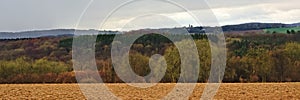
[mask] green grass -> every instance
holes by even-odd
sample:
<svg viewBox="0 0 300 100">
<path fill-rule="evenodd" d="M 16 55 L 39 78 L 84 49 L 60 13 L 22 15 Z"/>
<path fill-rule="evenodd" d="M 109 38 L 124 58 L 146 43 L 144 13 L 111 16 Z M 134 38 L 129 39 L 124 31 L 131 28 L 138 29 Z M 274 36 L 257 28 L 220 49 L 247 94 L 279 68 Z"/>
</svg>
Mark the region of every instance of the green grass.
<svg viewBox="0 0 300 100">
<path fill-rule="evenodd" d="M 294 27 L 292 28 L 278 28 L 264 29 L 265 34 L 266 33 L 271 33 L 275 32 L 278 33 L 282 33 L 287 34 L 287 30 L 291 31 L 292 30 L 296 31 L 294 32 L 300 31 L 300 27 Z"/>
</svg>

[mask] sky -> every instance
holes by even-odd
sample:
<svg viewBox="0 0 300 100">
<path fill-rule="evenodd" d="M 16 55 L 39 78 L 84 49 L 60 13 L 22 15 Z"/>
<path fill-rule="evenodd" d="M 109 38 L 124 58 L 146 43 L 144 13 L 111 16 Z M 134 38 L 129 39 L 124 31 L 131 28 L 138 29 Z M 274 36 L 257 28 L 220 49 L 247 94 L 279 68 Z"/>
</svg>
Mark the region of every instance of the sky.
<svg viewBox="0 0 300 100">
<path fill-rule="evenodd" d="M 30 30 L 57 29 L 89 29 L 122 30 L 126 30 L 146 28 L 153 28 L 176 27 L 188 26 L 190 24 L 196 26 L 200 25 L 207 26 L 215 26 L 253 22 L 282 23 L 296 23 L 300 22 L 300 0 L 291 0 L 287 1 L 281 0 L 204 0 L 130 0 L 132 1 L 124 0 L 0 0 L 0 31 L 3 32 L 29 31 Z"/>
</svg>

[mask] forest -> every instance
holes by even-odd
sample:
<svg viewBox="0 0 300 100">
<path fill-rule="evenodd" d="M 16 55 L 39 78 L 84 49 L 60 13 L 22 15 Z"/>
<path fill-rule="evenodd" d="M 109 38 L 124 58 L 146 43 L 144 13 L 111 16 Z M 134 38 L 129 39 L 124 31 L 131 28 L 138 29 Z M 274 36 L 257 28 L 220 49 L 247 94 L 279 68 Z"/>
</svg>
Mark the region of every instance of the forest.
<svg viewBox="0 0 300 100">
<path fill-rule="evenodd" d="M 269 34 L 251 33 L 225 34 L 227 53 L 227 61 L 223 82 L 300 82 L 300 33 L 298 32 L 294 34 L 285 34 L 275 33 Z M 73 68 L 72 51 L 73 36 L 61 36 L 59 37 L 48 37 L 21 39 L 4 39 L 0 40 L 0 83 L 76 83 L 75 71 Z M 161 35 L 153 33 L 149 33 L 137 39 L 130 48 L 130 53 L 129 58 L 131 67 L 135 73 L 141 76 L 146 76 L 151 70 L 149 66 L 149 60 L 152 55 L 157 54 L 163 55 L 167 63 L 167 67 L 165 75 L 160 82 L 164 83 L 177 82 L 179 77 L 181 64 L 178 50 L 174 44 L 167 38 Z M 98 72 L 104 82 L 109 83 L 121 83 L 123 82 L 116 74 L 112 65 L 111 54 L 111 48 L 115 35 L 116 34 L 103 34 L 97 36 L 95 47 L 95 55 Z M 197 47 L 200 61 L 198 82 L 207 82 L 208 80 L 211 64 L 211 48 L 206 34 L 193 34 L 192 37 L 194 40 Z M 89 79 L 81 79 L 80 82 L 95 82 L 99 81 L 96 75 L 88 75 Z M 76 72 L 80 76 L 85 76 L 89 73 L 83 72 Z M 186 41 L 176 41 L 176 43 L 183 43 Z M 146 82 L 151 82 L 151 79 L 147 79 Z"/>
</svg>

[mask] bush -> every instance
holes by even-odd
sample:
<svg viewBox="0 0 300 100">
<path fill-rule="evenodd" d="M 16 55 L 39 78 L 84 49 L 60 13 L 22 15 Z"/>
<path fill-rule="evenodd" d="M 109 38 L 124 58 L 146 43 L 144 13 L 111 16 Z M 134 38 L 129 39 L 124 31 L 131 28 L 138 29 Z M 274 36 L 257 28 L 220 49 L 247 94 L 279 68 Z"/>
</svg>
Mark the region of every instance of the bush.
<svg viewBox="0 0 300 100">
<path fill-rule="evenodd" d="M 65 63 L 59 62 L 50 61 L 46 59 L 41 59 L 34 61 L 28 58 L 24 57 L 17 58 L 19 59 L 8 61 L 0 61 L 0 83 L 51 83 L 55 82 L 57 78 L 59 73 L 67 72 L 67 67 Z"/>
</svg>

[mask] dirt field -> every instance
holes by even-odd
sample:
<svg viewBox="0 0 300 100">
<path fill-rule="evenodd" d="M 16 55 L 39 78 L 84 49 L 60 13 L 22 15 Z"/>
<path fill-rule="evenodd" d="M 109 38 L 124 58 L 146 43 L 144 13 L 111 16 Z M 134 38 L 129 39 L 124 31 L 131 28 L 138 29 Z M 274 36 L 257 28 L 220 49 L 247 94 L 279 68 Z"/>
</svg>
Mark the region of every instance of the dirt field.
<svg viewBox="0 0 300 100">
<path fill-rule="evenodd" d="M 291 100 L 300 99 L 300 83 L 267 83 L 263 84 L 259 83 L 245 83 L 243 84 L 235 83 L 226 84 L 222 84 L 217 93 L 214 99 L 235 99 L 233 100 L 240 99 L 282 99 L 287 100 L 285 99 Z M 14 99 L 12 100 L 21 99 L 85 99 L 85 96 L 80 91 L 80 87 L 76 84 L 24 84 L 26 85 L 20 84 L 14 84 L 8 85 L 3 83 L 0 87 L 0 95 L 1 99 Z M 164 96 L 172 90 L 175 84 L 159 84 L 153 87 L 145 89 L 136 88 L 123 84 L 107 84 L 107 85 L 115 95 L 123 99 L 159 99 Z M 192 95 L 190 95 L 190 99 L 199 99 L 206 84 L 198 84 L 195 89 Z"/>
</svg>

